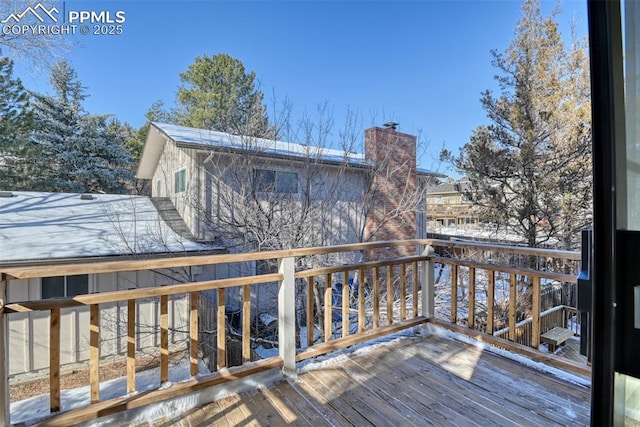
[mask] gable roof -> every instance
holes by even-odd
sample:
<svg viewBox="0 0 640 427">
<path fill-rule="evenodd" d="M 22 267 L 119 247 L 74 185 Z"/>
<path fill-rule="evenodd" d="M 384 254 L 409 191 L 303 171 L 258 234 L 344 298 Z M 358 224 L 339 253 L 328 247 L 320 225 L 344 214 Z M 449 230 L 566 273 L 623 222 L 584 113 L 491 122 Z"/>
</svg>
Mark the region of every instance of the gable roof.
<svg viewBox="0 0 640 427">
<path fill-rule="evenodd" d="M 258 152 L 262 156 L 277 157 L 291 160 L 310 158 L 329 164 L 341 164 L 346 163 L 352 166 L 365 168 L 371 166 L 370 161 L 366 159 L 364 154 L 283 141 L 234 135 L 228 133 L 154 122 L 150 126 L 136 176 L 142 179 L 151 179 L 160 159 L 164 145 L 168 138 L 179 147 L 186 148 L 192 148 L 209 152 L 213 150 L 235 152 Z M 424 169 L 418 169 L 418 174 L 440 176 Z"/>
<path fill-rule="evenodd" d="M 13 192 L 13 197 L 0 197 L 0 264 L 4 265 L 87 258 L 114 256 L 130 256 L 169 253 L 173 254 L 198 251 L 218 251 L 222 249 L 194 242 L 179 236 L 162 220 L 158 211 L 148 197 L 127 195 L 94 194 L 90 200 L 83 200 L 78 193 Z"/>
</svg>

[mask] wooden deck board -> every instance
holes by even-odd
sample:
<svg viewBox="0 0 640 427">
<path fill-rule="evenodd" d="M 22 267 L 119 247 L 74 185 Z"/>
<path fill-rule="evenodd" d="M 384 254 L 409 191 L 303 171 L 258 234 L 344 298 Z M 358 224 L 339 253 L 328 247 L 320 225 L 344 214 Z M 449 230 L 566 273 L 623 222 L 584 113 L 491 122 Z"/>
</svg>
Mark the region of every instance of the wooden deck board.
<svg viewBox="0 0 640 427">
<path fill-rule="evenodd" d="M 364 426 L 374 425 L 370 421 L 361 414 L 361 409 L 353 407 L 352 403 L 342 398 L 343 390 L 333 389 L 314 376 L 312 372 L 307 372 L 301 380 L 303 381 L 299 384 L 308 392 L 315 394 L 322 394 L 327 400 L 327 404 L 340 414 L 345 418 L 345 425 Z"/>
<path fill-rule="evenodd" d="M 474 375 L 469 382 L 469 386 L 482 383 L 487 390 L 494 389 L 497 382 L 502 385 L 501 393 L 503 401 L 509 401 L 551 422 L 565 425 L 577 422 L 566 413 L 572 414 L 575 408 L 579 407 L 581 412 L 589 414 L 589 398 L 584 399 L 584 392 L 588 391 L 578 386 L 570 387 L 562 387 L 567 384 L 559 379 L 524 366 L 512 361 L 493 354 L 484 354 L 482 362 L 477 364 L 474 369 Z M 443 340 L 438 342 L 420 343 L 419 346 L 428 346 L 430 352 L 443 351 L 447 349 L 459 349 L 455 342 L 447 340 Z M 525 369 L 518 369 L 518 375 L 513 375 L 514 364 Z M 587 418 L 584 422 L 589 423 Z"/>
<path fill-rule="evenodd" d="M 420 383 L 420 390 L 428 390 L 434 398 L 439 398 L 454 412 L 460 408 L 465 408 L 464 415 L 469 418 L 475 423 L 479 419 L 483 420 L 482 425 L 511 426 L 517 426 L 509 418 L 502 414 L 502 407 L 499 412 L 492 408 L 491 401 L 486 398 L 467 382 L 461 384 L 455 380 L 459 377 L 452 373 L 425 363 L 424 359 L 414 357 L 411 363 L 398 367 L 408 375 L 413 377 Z M 424 371 L 423 367 L 428 365 L 429 369 Z"/>
<path fill-rule="evenodd" d="M 511 417 L 502 414 L 506 411 L 502 409 L 498 412 L 485 405 L 485 402 L 492 403 L 479 393 L 467 384 L 457 384 L 455 375 L 441 369 L 425 360 L 415 351 L 415 346 L 410 347 L 402 346 L 388 353 L 382 358 L 375 360 L 385 365 L 388 370 L 397 370 L 404 375 L 400 383 L 405 384 L 419 392 L 442 404 L 448 408 L 447 416 L 457 418 L 460 406 L 468 409 L 465 414 L 468 419 L 454 419 L 454 423 L 475 424 L 479 418 L 485 421 L 481 425 L 489 423 L 496 425 L 519 425 L 511 421 Z M 406 360 L 397 368 L 399 358 Z"/>
<path fill-rule="evenodd" d="M 300 422 L 314 427 L 327 426 L 332 425 L 325 420 L 325 418 L 318 412 L 317 408 L 309 404 L 305 399 L 301 399 L 299 394 L 291 387 L 286 383 L 280 383 L 273 387 L 272 389 L 282 401 L 286 405 L 293 410 Z"/>
<path fill-rule="evenodd" d="M 418 420 L 425 421 L 432 425 L 441 425 L 451 421 L 451 418 L 447 416 L 444 406 L 439 402 L 426 396 L 417 395 L 412 389 L 410 385 L 412 378 L 405 375 L 394 375 L 392 379 L 393 383 L 388 382 L 390 377 L 376 376 L 367 380 L 368 384 L 380 382 L 392 389 L 392 393 L 394 398 L 401 402 L 403 406 L 407 407 L 418 416 Z M 373 367 L 365 364 L 359 364 L 365 359 L 359 358 L 356 366 L 361 368 L 363 374 L 369 376 Z M 424 413 L 429 413 L 429 419 L 425 420 Z M 412 415 L 407 410 L 406 415 Z M 398 410 L 404 410 L 401 406 Z"/>
<path fill-rule="evenodd" d="M 383 376 L 379 377 L 370 375 L 370 370 L 359 364 L 362 358 L 354 359 L 354 364 L 350 366 L 350 375 L 357 381 L 360 386 L 365 387 L 371 392 L 379 396 L 388 405 L 395 410 L 404 414 L 405 418 L 409 419 L 413 424 L 424 425 L 424 417 L 421 415 L 430 408 L 421 403 L 402 386 L 398 382 L 385 380 L 387 377 Z M 433 421 L 438 421 L 443 422 L 447 419 L 438 414 Z"/>
<path fill-rule="evenodd" d="M 518 376 L 513 375 L 513 366 L 514 362 L 493 354 L 484 354 L 481 362 L 474 367 L 474 374 L 467 385 L 471 387 L 480 386 L 489 391 L 494 390 L 503 395 L 493 397 L 520 406 L 523 413 L 532 413 L 536 417 L 542 417 L 553 423 L 566 425 L 577 422 L 567 415 L 567 408 L 580 407 L 581 412 L 589 414 L 589 399 L 584 399 L 584 389 L 580 390 L 580 386 L 568 387 L 563 387 L 566 383 L 554 377 L 539 372 L 529 368 L 518 370 Z M 452 341 L 444 340 L 437 343 L 420 343 L 419 347 L 427 344 L 430 352 L 435 352 L 458 348 Z M 502 384 L 502 390 L 495 390 L 495 383 Z M 569 409 L 569 414 L 574 413 L 573 409 Z M 559 403 L 565 401 L 565 406 Z M 588 423 L 588 418 L 584 421 Z"/>
<path fill-rule="evenodd" d="M 408 418 L 404 412 L 399 411 L 391 406 L 384 399 L 373 393 L 365 387 L 360 386 L 356 380 L 351 376 L 346 374 L 342 369 L 338 368 L 333 370 L 324 369 L 320 371 L 313 371 L 316 376 L 321 372 L 324 377 L 331 377 L 333 387 L 337 387 L 347 391 L 341 396 L 362 414 L 368 421 L 377 426 L 382 425 L 390 425 L 399 422 L 403 425 L 417 425 Z M 351 389 L 355 382 L 356 386 L 354 393 Z"/>
<path fill-rule="evenodd" d="M 318 367 L 311 366 L 297 377 L 277 384 L 269 388 L 218 401 L 188 415 L 194 422 L 180 425 L 297 425 L 303 426 L 432 425 L 505 425 L 589 425 L 590 390 L 473 346 L 438 336 L 404 338 L 356 355 L 337 364 Z"/>
<path fill-rule="evenodd" d="M 318 401 L 313 398 L 296 386 L 294 381 L 290 382 L 281 382 L 275 386 L 282 395 L 286 397 L 288 401 L 300 411 L 304 413 L 305 417 L 311 421 L 314 426 L 330 425 L 340 425 L 346 422 L 340 413 L 336 412 L 327 404 L 318 404 Z"/>
</svg>

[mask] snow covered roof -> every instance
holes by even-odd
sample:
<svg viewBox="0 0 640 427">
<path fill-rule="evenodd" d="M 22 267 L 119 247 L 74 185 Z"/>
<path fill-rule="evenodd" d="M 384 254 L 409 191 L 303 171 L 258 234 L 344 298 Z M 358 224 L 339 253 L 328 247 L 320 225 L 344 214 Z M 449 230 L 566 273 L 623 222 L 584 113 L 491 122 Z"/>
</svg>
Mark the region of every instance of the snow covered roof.
<svg viewBox="0 0 640 427">
<path fill-rule="evenodd" d="M 216 149 L 234 151 L 258 151 L 261 155 L 294 159 L 312 158 L 327 163 L 341 164 L 346 161 L 349 165 L 361 167 L 370 166 L 370 162 L 366 159 L 364 154 L 308 145 L 275 140 L 233 135 L 228 133 L 154 122 L 150 126 L 136 177 L 143 179 L 151 179 L 156 166 L 159 160 L 167 138 L 171 140 L 178 146 L 207 150 Z M 431 172 L 421 168 L 417 173 L 428 176 Z"/>
<path fill-rule="evenodd" d="M 95 194 L 81 199 L 81 194 L 68 193 L 13 192 L 13 197 L 0 197 L 0 264 L 8 264 L 60 259 L 166 253 L 179 253 L 220 249 L 181 238 L 164 222 L 149 198 L 144 196 Z"/>
<path fill-rule="evenodd" d="M 444 182 L 434 185 L 427 189 L 427 194 L 432 195 L 438 194 L 457 193 L 468 191 L 471 189 L 470 182 L 464 179 L 450 182 Z"/>
</svg>

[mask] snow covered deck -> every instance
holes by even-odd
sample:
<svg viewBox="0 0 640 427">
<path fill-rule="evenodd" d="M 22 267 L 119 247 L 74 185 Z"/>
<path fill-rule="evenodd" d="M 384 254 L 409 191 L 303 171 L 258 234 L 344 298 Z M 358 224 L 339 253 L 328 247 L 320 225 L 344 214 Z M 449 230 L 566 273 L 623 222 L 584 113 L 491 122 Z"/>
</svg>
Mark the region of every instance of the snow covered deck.
<svg viewBox="0 0 640 427">
<path fill-rule="evenodd" d="M 182 426 L 205 425 L 227 426 L 244 425 L 304 425 L 308 426 L 379 425 L 490 425 L 511 426 L 540 425 L 589 425 L 590 387 L 570 382 L 589 383 L 583 379 L 566 374 L 555 375 L 535 369 L 534 364 L 508 359 L 483 346 L 453 339 L 450 334 L 435 333 L 427 336 L 407 336 L 384 344 L 362 347 L 354 352 L 333 357 L 323 362 L 313 362 L 303 367 L 297 377 L 247 394 L 235 395 L 189 411 L 186 415 L 165 419 L 169 424 Z"/>
</svg>

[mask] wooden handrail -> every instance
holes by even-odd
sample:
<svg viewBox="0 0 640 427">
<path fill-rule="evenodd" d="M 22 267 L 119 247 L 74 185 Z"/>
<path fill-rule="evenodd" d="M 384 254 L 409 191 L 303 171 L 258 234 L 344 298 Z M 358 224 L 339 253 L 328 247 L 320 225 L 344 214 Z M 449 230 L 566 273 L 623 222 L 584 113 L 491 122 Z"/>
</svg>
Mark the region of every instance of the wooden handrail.
<svg viewBox="0 0 640 427">
<path fill-rule="evenodd" d="M 195 282 L 148 288 L 142 288 L 81 295 L 71 298 L 61 298 L 33 301 L 18 302 L 5 305 L 4 310 L 9 313 L 48 310 L 55 308 L 65 308 L 116 302 L 126 300 L 181 294 L 210 290 L 221 289 L 245 285 L 253 285 L 267 283 L 282 280 L 283 276 L 277 272 L 269 274 Z"/>
<path fill-rule="evenodd" d="M 426 244 L 435 247 L 464 248 L 499 252 L 507 254 L 515 254 L 522 255 L 539 256 L 551 258 L 560 258 L 579 261 L 582 257 L 579 251 L 570 251 L 550 249 L 505 245 L 486 243 L 458 240 L 450 240 L 428 239 Z"/>
<path fill-rule="evenodd" d="M 436 256 L 430 257 L 432 261 L 477 269 L 499 272 L 531 277 L 544 278 L 570 283 L 577 283 L 577 276 L 575 275 L 559 273 L 547 271 L 528 269 L 514 267 L 497 264 L 486 263 L 464 260 L 455 258 Z"/>
<path fill-rule="evenodd" d="M 413 256 L 409 257 L 401 257 L 390 260 L 365 262 L 356 264 L 340 265 L 342 266 L 316 268 L 295 272 L 295 278 L 303 278 L 311 276 L 331 274 L 342 272 L 345 270 L 355 270 L 359 268 L 388 267 L 388 266 L 397 265 L 404 263 L 423 261 L 428 258 L 425 256 Z"/>
<path fill-rule="evenodd" d="M 236 263 L 268 259 L 291 257 L 297 257 L 344 252 L 363 251 L 384 248 L 411 246 L 433 246 L 453 248 L 466 248 L 493 251 L 511 254 L 542 256 L 553 258 L 562 258 L 572 260 L 580 260 L 580 252 L 535 248 L 452 240 L 424 239 L 411 239 L 409 240 L 386 241 L 350 244 L 331 246 L 244 253 L 166 257 L 146 257 L 142 259 L 113 261 L 97 261 L 89 259 L 84 262 L 69 264 L 56 264 L 52 262 L 48 265 L 31 266 L 27 265 L 19 265 L 0 267 L 0 273 L 6 274 L 8 279 L 22 279 L 55 276 L 158 269 L 174 268 L 212 264 Z"/>
<path fill-rule="evenodd" d="M 332 246 L 242 253 L 228 254 L 202 255 L 166 257 L 146 257 L 142 259 L 113 261 L 97 261 L 89 259 L 85 262 L 69 264 L 54 264 L 33 266 L 27 265 L 21 265 L 0 267 L 0 273 L 6 274 L 9 279 L 21 279 L 68 275 L 89 274 L 143 270 L 162 269 L 206 265 L 224 264 L 280 258 L 297 257 L 344 252 L 363 251 L 384 248 L 424 245 L 429 245 L 430 239 L 412 239 L 409 240 L 385 241 L 349 244 Z"/>
</svg>

